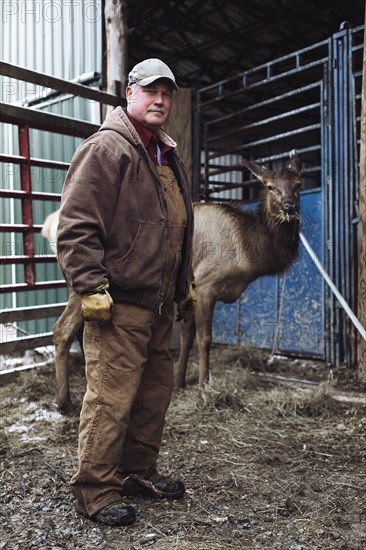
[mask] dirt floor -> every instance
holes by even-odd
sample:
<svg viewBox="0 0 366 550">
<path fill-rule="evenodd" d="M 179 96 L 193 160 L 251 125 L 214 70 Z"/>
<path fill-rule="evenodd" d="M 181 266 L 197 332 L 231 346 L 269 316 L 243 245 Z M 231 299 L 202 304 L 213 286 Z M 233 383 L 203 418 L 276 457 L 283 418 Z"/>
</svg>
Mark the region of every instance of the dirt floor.
<svg viewBox="0 0 366 550">
<path fill-rule="evenodd" d="M 293 550 L 366 549 L 366 429 L 365 404 L 339 401 L 334 388 L 362 391 L 353 372 L 345 368 L 331 372 L 326 366 L 308 362 L 277 359 L 268 366 L 266 353 L 231 347 L 214 349 L 211 360 L 213 380 L 202 393 L 193 382 L 186 390 L 175 391 L 168 415 L 160 462 L 160 469 L 184 480 L 187 490 L 184 500 L 171 502 L 129 496 L 125 501 L 135 506 L 138 516 L 136 525 L 126 528 L 102 526 L 76 516 L 67 482 L 76 468 L 78 416 L 67 418 L 58 414 L 54 402 L 54 373 L 52 367 L 43 367 L 22 375 L 14 382 L 0 389 L 3 424 L 0 433 L 0 516 L 1 526 L 0 549 L 19 550 L 31 548 L 46 550 L 103 548 L 107 550 L 128 549 L 138 550 L 151 546 L 157 549 L 274 549 Z M 80 406 L 85 385 L 82 361 L 74 357 L 71 383 L 74 402 Z M 266 379 L 267 374 L 317 381 L 321 385 L 301 389 L 279 386 Z M 196 380 L 197 357 L 193 356 L 190 367 L 191 383 Z"/>
</svg>

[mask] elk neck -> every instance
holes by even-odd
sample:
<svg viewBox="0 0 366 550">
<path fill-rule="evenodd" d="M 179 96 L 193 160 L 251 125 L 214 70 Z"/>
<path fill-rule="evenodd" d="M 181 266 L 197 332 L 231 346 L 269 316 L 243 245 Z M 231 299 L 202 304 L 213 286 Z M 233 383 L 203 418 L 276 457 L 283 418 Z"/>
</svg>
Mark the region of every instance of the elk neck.
<svg viewBox="0 0 366 550">
<path fill-rule="evenodd" d="M 299 243 L 299 234 L 300 224 L 298 219 L 292 218 L 288 221 L 279 222 L 279 217 L 271 215 L 261 202 L 256 212 L 243 212 L 242 224 L 243 248 L 255 272 L 256 276 L 267 275 L 278 273 L 286 269 L 291 265 L 298 255 Z"/>
</svg>

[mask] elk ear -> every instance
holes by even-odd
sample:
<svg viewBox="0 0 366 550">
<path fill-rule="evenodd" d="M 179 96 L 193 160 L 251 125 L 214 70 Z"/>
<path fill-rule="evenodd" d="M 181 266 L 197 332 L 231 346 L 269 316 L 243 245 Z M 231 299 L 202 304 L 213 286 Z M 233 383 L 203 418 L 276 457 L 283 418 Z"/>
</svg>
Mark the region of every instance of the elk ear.
<svg viewBox="0 0 366 550">
<path fill-rule="evenodd" d="M 293 173 L 297 175 L 300 175 L 301 171 L 301 161 L 296 151 L 295 150 L 290 152 L 290 158 L 288 162 L 287 162 L 285 166 L 285 170 Z"/>
<path fill-rule="evenodd" d="M 245 167 L 252 172 L 252 174 L 256 176 L 263 184 L 266 184 L 269 174 L 268 170 L 253 162 L 249 161 L 245 159 L 242 159 L 242 162 Z"/>
</svg>

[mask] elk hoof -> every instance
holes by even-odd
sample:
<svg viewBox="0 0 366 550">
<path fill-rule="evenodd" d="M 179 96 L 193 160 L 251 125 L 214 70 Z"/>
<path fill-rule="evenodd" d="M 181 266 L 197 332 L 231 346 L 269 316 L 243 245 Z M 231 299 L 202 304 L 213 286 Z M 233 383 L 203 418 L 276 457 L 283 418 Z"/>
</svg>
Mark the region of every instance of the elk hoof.
<svg viewBox="0 0 366 550">
<path fill-rule="evenodd" d="M 73 415 L 75 411 L 75 407 L 71 401 L 63 401 L 65 402 L 60 402 L 57 404 L 58 408 L 58 411 L 63 415 L 67 416 L 71 416 Z"/>
</svg>

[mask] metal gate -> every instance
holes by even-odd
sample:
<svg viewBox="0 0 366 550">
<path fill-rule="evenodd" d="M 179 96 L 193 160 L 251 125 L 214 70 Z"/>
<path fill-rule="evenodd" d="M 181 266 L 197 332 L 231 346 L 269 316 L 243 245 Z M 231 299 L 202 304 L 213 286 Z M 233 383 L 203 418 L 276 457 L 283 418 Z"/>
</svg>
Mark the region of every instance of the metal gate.
<svg viewBox="0 0 366 550">
<path fill-rule="evenodd" d="M 0 354 L 18 353 L 31 348 L 52 343 L 52 328 L 55 319 L 62 311 L 65 304 L 49 303 L 49 296 L 44 297 L 45 302 L 34 300 L 38 305 L 26 307 L 10 307 L 12 294 L 26 294 L 65 288 L 66 284 L 58 271 L 59 280 L 48 280 L 44 266 L 52 263 L 56 265 L 56 259 L 50 247 L 40 235 L 43 220 L 36 220 L 34 204 L 38 201 L 46 205 L 49 213 L 57 208 L 61 197 L 61 184 L 55 192 L 45 192 L 40 185 L 47 180 L 46 169 L 65 173 L 70 164 L 54 158 L 39 158 L 34 156 L 31 147 L 36 132 L 40 132 L 45 140 L 56 140 L 56 136 L 62 136 L 63 140 L 69 137 L 85 138 L 98 130 L 99 126 L 90 122 L 35 109 L 22 107 L 0 101 L 0 124 L 5 124 L 15 131 L 18 143 L 17 154 L 6 154 L 0 149 L 0 159 L 2 179 L 0 195 L 7 209 L 3 209 L 5 215 L 0 226 L 0 243 L 1 247 L 0 264 L 0 296 L 2 306 L 0 314 L 0 329 L 1 335 Z M 53 96 L 63 94 L 93 102 L 100 110 L 103 105 L 117 106 L 126 103 L 122 98 L 76 83 L 70 82 L 0 61 L 0 75 L 39 85 L 44 90 L 52 90 Z M 19 331 L 19 323 L 36 321 L 34 332 Z M 16 268 L 16 282 L 7 283 L 10 267 Z M 39 180 L 38 169 L 43 175 Z M 10 178 L 14 173 L 17 177 Z M 13 167 L 20 167 L 17 171 Z M 14 336 L 14 323 L 16 332 Z"/>
<path fill-rule="evenodd" d="M 246 173 L 240 163 L 240 157 L 258 160 L 270 169 L 287 159 L 290 150 L 297 149 L 303 164 L 303 180 L 301 201 L 302 231 L 339 290 L 352 308 L 356 308 L 358 169 L 359 135 L 363 44 L 363 26 L 351 29 L 345 28 L 326 40 L 200 90 L 196 93 L 194 120 L 195 124 L 194 185 L 196 200 L 240 200 L 243 208 L 251 207 L 260 192 L 260 184 L 245 180 Z M 214 341 L 218 343 L 249 343 L 257 347 L 274 348 L 283 354 L 320 358 L 334 364 L 345 361 L 349 366 L 355 362 L 356 337 L 352 325 L 324 283 L 316 267 L 303 247 L 297 262 L 286 275 L 261 278 L 253 283 L 235 304 L 217 304 L 214 317 Z"/>
</svg>

